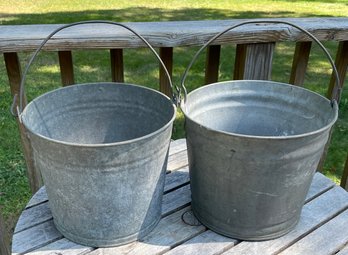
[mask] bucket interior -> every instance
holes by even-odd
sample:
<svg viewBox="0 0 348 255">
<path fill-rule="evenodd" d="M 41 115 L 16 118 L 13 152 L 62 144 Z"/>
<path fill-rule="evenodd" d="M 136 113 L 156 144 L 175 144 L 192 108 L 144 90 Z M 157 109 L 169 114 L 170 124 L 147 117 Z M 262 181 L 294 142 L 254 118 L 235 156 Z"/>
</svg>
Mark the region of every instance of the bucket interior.
<svg viewBox="0 0 348 255">
<path fill-rule="evenodd" d="M 38 135 L 63 142 L 82 144 L 100 144 L 120 142 L 138 138 L 148 135 L 162 128 L 174 120 L 175 114 L 175 107 L 168 97 L 154 90 L 135 85 L 112 83 L 95 83 L 91 84 L 76 85 L 62 88 L 49 92 L 35 99 L 27 105 L 22 115 L 23 124 L 32 132 Z"/>
<path fill-rule="evenodd" d="M 334 123 L 337 118 L 337 108 L 331 106 L 331 102 L 318 94 L 310 91 L 306 89 L 282 83 L 267 81 L 230 81 L 213 84 L 199 88 L 189 94 L 183 108 L 185 115 L 195 122 L 210 129 L 231 133 L 243 135 L 272 137 L 270 136 L 290 136 L 303 134 L 316 131 L 327 126 Z"/>
</svg>

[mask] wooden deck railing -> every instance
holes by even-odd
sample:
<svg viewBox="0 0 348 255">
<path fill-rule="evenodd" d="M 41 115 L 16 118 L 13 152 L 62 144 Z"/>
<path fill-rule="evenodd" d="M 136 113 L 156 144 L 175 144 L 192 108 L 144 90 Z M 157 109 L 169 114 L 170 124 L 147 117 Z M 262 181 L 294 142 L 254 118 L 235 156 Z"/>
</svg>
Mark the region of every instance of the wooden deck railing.
<svg viewBox="0 0 348 255">
<path fill-rule="evenodd" d="M 227 33 L 221 37 L 211 46 L 207 49 L 205 78 L 206 84 L 217 81 L 218 75 L 221 45 L 230 44 L 236 44 L 236 53 L 233 79 L 270 79 L 271 75 L 273 55 L 276 43 L 288 41 L 296 44 L 289 83 L 301 86 L 303 84 L 312 43 L 309 37 L 302 32 L 288 26 L 280 24 L 260 24 L 245 26 Z M 70 28 L 56 35 L 47 44 L 43 49 L 49 51 L 57 51 L 60 65 L 61 77 L 63 86 L 74 84 L 74 74 L 72 58 L 72 51 L 78 49 L 106 49 L 110 50 L 112 81 L 124 82 L 123 48 L 144 48 L 143 42 L 123 29 L 104 24 L 89 24 Z M 192 21 L 125 23 L 138 32 L 148 40 L 152 46 L 159 48 L 160 55 L 171 75 L 173 68 L 173 47 L 185 47 L 200 46 L 214 35 L 227 27 L 238 23 L 243 20 L 225 20 L 223 21 Z M 46 36 L 61 25 L 24 25 L 0 26 L 0 50 L 3 54 L 12 94 L 18 93 L 21 76 L 21 69 L 18 54 L 19 52 L 35 50 Z M 339 74 L 341 86 L 343 86 L 348 64 L 348 18 L 294 18 L 282 20 L 293 22 L 309 31 L 321 41 L 334 41 L 338 43 L 338 48 L 335 59 Z M 30 185 L 34 193 L 41 185 L 41 179 L 39 174 L 35 169 L 31 156 L 28 142 L 23 132 L 24 128 L 20 127 L 24 154 L 26 160 Z M 159 68 L 160 76 L 159 89 L 169 96 L 170 91 L 168 82 L 163 71 Z M 327 96 L 331 98 L 335 80 L 333 74 L 327 90 Z"/>
</svg>

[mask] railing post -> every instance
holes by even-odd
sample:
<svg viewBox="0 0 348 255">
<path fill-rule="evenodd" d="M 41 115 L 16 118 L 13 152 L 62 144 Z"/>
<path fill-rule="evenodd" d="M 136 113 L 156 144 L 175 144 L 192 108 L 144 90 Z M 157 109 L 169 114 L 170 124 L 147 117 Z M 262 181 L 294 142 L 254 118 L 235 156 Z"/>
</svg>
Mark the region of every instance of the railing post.
<svg viewBox="0 0 348 255">
<path fill-rule="evenodd" d="M 244 78 L 245 65 L 246 61 L 246 57 L 247 45 L 245 44 L 237 44 L 236 49 L 236 54 L 235 59 L 234 70 L 233 79 L 236 80 L 243 80 Z"/>
<path fill-rule="evenodd" d="M 29 180 L 30 187 L 33 194 L 43 185 L 40 172 L 35 167 L 31 148 L 30 143 L 26 135 L 24 126 L 19 122 L 17 117 L 17 121 L 19 129 L 24 157 L 26 162 L 27 171 L 27 175 Z M 21 77 L 21 71 L 19 59 L 17 53 L 4 53 L 4 58 L 10 85 L 12 95 L 19 93 L 19 89 Z M 24 106 L 26 103 L 26 98 L 24 101 Z"/>
<path fill-rule="evenodd" d="M 339 43 L 339 45 L 336 56 L 335 63 L 339 75 L 340 81 L 340 82 L 339 86 L 343 87 L 348 65 L 348 41 L 343 41 Z M 331 137 L 332 135 L 333 129 L 331 129 L 329 138 L 324 150 L 322 156 L 318 165 L 318 171 L 322 171 L 328 151 L 329 145 L 331 141 Z M 328 98 L 333 98 L 335 94 L 334 87 L 335 89 L 336 80 L 335 75 L 336 74 L 332 73 L 329 86 L 328 88 L 327 95 Z M 340 98 L 336 98 L 337 101 Z"/>
<path fill-rule="evenodd" d="M 111 49 L 110 52 L 111 65 L 111 69 L 112 81 L 115 82 L 124 82 L 124 73 L 123 54 L 123 49 Z"/>
<path fill-rule="evenodd" d="M 348 181 L 347 183 L 348 175 L 348 153 L 347 156 L 344 169 L 343 172 L 343 173 L 340 184 L 341 187 L 348 191 Z"/>
<path fill-rule="evenodd" d="M 63 86 L 66 86 L 74 84 L 74 77 L 73 64 L 71 51 L 60 51 L 58 52 L 60 68 L 61 72 L 61 78 Z"/>
<path fill-rule="evenodd" d="M 205 84 L 208 84 L 213 83 L 218 81 L 219 69 L 220 56 L 221 46 L 219 45 L 212 45 L 207 48 L 206 60 L 205 67 Z"/>
<path fill-rule="evenodd" d="M 310 53 L 312 42 L 308 41 L 310 42 L 297 42 L 293 59 L 292 67 L 291 72 L 289 83 L 295 85 L 299 86 L 303 86 L 304 81 L 308 63 Z"/>
<path fill-rule="evenodd" d="M 234 79 L 237 80 L 243 79 L 256 80 L 270 80 L 271 78 L 272 67 L 273 53 L 274 53 L 275 43 L 265 43 L 249 44 L 237 45 L 234 72 Z"/>
<path fill-rule="evenodd" d="M 172 77 L 173 63 L 173 48 L 171 47 L 164 47 L 160 48 L 160 56 L 167 69 L 169 73 L 170 77 Z M 168 79 L 162 67 L 163 66 L 160 66 L 159 77 L 159 86 L 160 91 L 171 98 L 172 97 L 172 93 Z"/>
<path fill-rule="evenodd" d="M 0 209 L 0 254 L 3 255 L 10 255 L 9 246 L 10 246 L 10 242 L 8 239 L 8 234 L 6 228 L 5 222 L 2 215 L 1 208 Z"/>
<path fill-rule="evenodd" d="M 348 63 L 348 41 L 343 41 L 339 43 L 338 49 L 336 54 L 335 65 L 336 65 L 340 80 L 340 86 L 343 87 L 344 82 L 347 71 Z M 336 83 L 336 79 L 334 73 L 332 73 L 329 86 L 328 88 L 327 95 L 328 98 L 332 98 L 334 95 L 334 90 L 333 92 Z"/>
</svg>

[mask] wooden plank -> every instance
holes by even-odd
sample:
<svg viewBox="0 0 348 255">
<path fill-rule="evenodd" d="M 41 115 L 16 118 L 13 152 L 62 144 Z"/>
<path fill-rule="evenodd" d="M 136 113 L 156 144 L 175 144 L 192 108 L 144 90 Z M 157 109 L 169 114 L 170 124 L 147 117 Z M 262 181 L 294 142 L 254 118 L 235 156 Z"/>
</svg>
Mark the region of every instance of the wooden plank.
<svg viewBox="0 0 348 255">
<path fill-rule="evenodd" d="M 42 204 L 41 198 L 47 199 L 47 195 L 45 195 L 45 189 L 41 188 L 37 194 L 40 197 L 37 199 L 33 197 L 32 201 L 30 201 L 31 207 L 23 212 L 21 217 L 18 223 L 17 222 L 16 233 L 22 229 L 28 228 L 34 226 L 51 218 L 50 212 L 47 203 Z M 189 184 L 182 187 L 164 195 L 163 200 L 162 210 L 163 216 L 167 215 L 189 204 L 191 200 L 191 196 Z M 333 182 L 319 173 L 316 173 L 315 177 L 307 196 L 307 200 L 311 200 L 312 198 L 317 196 L 328 189 L 333 186 Z M 166 181 L 165 190 L 172 190 L 186 183 L 189 177 L 187 170 L 189 169 L 185 168 L 176 171 L 167 175 Z M 180 175 L 186 175 L 184 178 Z"/>
<path fill-rule="evenodd" d="M 191 201 L 191 194 L 190 185 L 186 185 L 172 192 L 163 195 L 162 206 L 162 215 L 163 217 L 168 215 L 179 209 L 183 208 L 189 205 Z"/>
<path fill-rule="evenodd" d="M 55 227 L 52 220 L 44 223 L 18 233 L 13 235 L 12 246 L 12 255 L 20 254 L 34 250 L 40 248 L 45 245 L 51 243 L 51 242 L 62 238 L 62 236 Z"/>
<path fill-rule="evenodd" d="M 72 55 L 71 51 L 60 51 L 58 52 L 60 68 L 61 78 L 63 86 L 66 86 L 74 84 L 74 75 L 73 64 Z"/>
<path fill-rule="evenodd" d="M 223 255 L 242 254 L 276 254 L 287 247 L 288 247 L 312 231 L 325 222 L 329 220 L 340 212 L 348 207 L 348 193 L 339 187 L 335 187 L 327 192 L 306 204 L 303 208 L 300 220 L 297 226 L 289 233 L 279 238 L 267 241 L 253 242 L 242 242 L 225 253 Z M 310 254 L 305 252 L 294 252 L 293 254 Z M 324 243 L 332 242 L 330 240 Z"/>
<path fill-rule="evenodd" d="M 243 79 L 248 80 L 270 80 L 271 78 L 272 63 L 274 50 L 275 46 L 275 43 L 260 43 L 256 44 L 248 44 L 245 52 L 246 56 L 245 55 L 246 61 L 245 59 L 244 74 Z"/>
<path fill-rule="evenodd" d="M 238 241 L 218 234 L 210 230 L 207 230 L 201 234 L 189 240 L 181 245 L 176 247 L 165 254 L 168 255 L 198 255 L 196 254 L 205 255 L 215 255 L 220 254 L 224 252 L 234 246 Z"/>
<path fill-rule="evenodd" d="M 137 22 L 123 23 L 134 29 L 148 40 L 153 47 L 168 47 L 191 46 L 198 46 L 210 39 L 214 35 L 220 31 L 245 20 L 239 19 L 232 20 L 187 21 L 151 22 Z M 93 25 L 90 24 L 73 27 L 62 31 L 51 39 L 44 48 L 51 50 L 96 49 L 101 48 L 105 49 L 120 48 L 143 47 L 143 42 L 130 33 L 121 28 L 109 25 L 97 24 Z M 310 41 L 308 37 L 301 32 L 286 25 L 278 24 L 262 24 L 260 25 L 247 25 L 227 33 L 216 41 L 215 44 L 231 44 L 256 43 L 286 41 Z M 60 24 L 48 25 L 12 25 L 0 26 L 0 52 L 16 52 L 36 49 L 45 37 L 55 29 L 61 26 Z M 348 40 L 348 18 L 286 18 L 281 20 L 293 22 L 302 27 L 311 31 L 318 39 L 323 41 L 334 40 L 339 41 Z"/>
<path fill-rule="evenodd" d="M 47 203 L 45 203 L 30 208 L 24 211 L 16 227 L 16 232 L 14 236 L 13 251 L 15 253 L 26 251 L 30 251 L 60 239 L 61 235 L 57 235 L 54 225 L 52 220 L 49 220 L 52 216 Z M 176 190 L 166 194 L 163 196 L 162 209 L 162 218 L 190 204 L 191 196 L 189 185 L 186 185 Z M 37 238 L 31 242 L 27 241 L 30 239 L 30 235 L 45 235 L 48 237 Z M 60 241 L 57 247 L 70 245 L 68 240 L 66 239 Z M 22 238 L 24 243 L 22 245 L 21 243 Z"/>
<path fill-rule="evenodd" d="M 186 143 L 186 139 L 179 139 L 177 140 L 171 141 L 170 146 L 169 152 L 169 156 L 173 156 L 172 155 L 182 151 L 187 150 Z"/>
<path fill-rule="evenodd" d="M 8 255 L 11 253 L 9 252 L 10 242 L 8 236 L 8 234 L 4 219 L 2 215 L 1 208 L 0 209 L 0 254 L 3 255 Z"/>
<path fill-rule="evenodd" d="M 170 76 L 171 79 L 172 77 L 173 63 L 173 48 L 171 47 L 161 47 L 160 50 L 160 56 Z M 173 93 L 167 76 L 162 66 L 160 64 L 159 73 L 159 90 L 166 95 L 171 98 L 173 97 L 172 93 Z"/>
<path fill-rule="evenodd" d="M 26 164 L 27 170 L 27 175 L 29 180 L 30 188 L 33 194 L 42 186 L 42 182 L 41 175 L 38 169 L 35 167 L 32 154 L 30 143 L 25 133 L 25 129 L 22 123 L 19 122 L 17 117 L 17 122 L 21 139 L 22 149 Z M 21 71 L 20 62 L 17 53 L 4 53 L 4 58 L 5 62 L 11 90 L 12 95 L 19 95 L 21 76 Z M 26 104 L 26 97 L 24 97 L 23 106 L 27 105 Z M 17 105 L 20 103 L 17 99 Z"/>
<path fill-rule="evenodd" d="M 247 80 L 270 80 L 271 78 L 272 62 L 275 45 L 275 43 L 259 43 L 257 44 L 241 44 L 237 45 L 236 50 L 236 55 L 234 69 L 234 80 L 240 80 L 244 79 Z"/>
<path fill-rule="evenodd" d="M 340 251 L 335 255 L 348 255 L 348 244 L 346 244 L 346 246 L 340 249 Z"/>
<path fill-rule="evenodd" d="M 234 66 L 234 70 L 233 79 L 236 80 L 242 80 L 244 79 L 245 65 L 246 61 L 246 57 L 247 45 L 245 44 L 237 44 L 236 49 L 236 53 Z"/>
<path fill-rule="evenodd" d="M 340 42 L 339 45 L 336 56 L 335 64 L 337 68 L 338 74 L 340 79 L 340 83 L 339 85 L 342 89 L 343 87 L 345 78 L 348 66 L 348 41 L 343 41 L 345 42 Z M 341 99 L 336 97 L 339 95 L 337 93 L 337 86 L 335 89 L 336 80 L 336 76 L 332 73 L 327 93 L 327 97 L 331 99 L 335 99 L 337 102 Z M 333 129 L 331 129 L 328 141 L 325 146 L 322 156 L 318 165 L 318 171 L 322 171 L 328 151 L 331 140 Z"/>
<path fill-rule="evenodd" d="M 287 254 L 292 254 L 321 255 L 332 254 L 339 250 L 340 248 L 348 242 L 348 210 L 345 211 L 325 224 L 308 235 L 290 247 L 280 254 L 286 255 Z"/>
<path fill-rule="evenodd" d="M 221 46 L 219 45 L 212 45 L 207 48 L 206 58 L 205 69 L 205 84 L 208 84 L 213 83 L 218 81 L 219 71 L 220 56 Z"/>
<path fill-rule="evenodd" d="M 335 65 L 336 65 L 340 80 L 340 86 L 343 87 L 345 78 L 346 76 L 348 65 L 348 41 L 344 41 L 339 43 L 339 46 L 336 54 Z M 335 95 L 336 91 L 334 91 L 334 89 L 336 82 L 336 78 L 334 74 L 335 73 L 332 73 L 330 83 L 328 88 L 327 97 L 331 98 Z M 338 97 L 334 99 L 338 100 Z"/>
<path fill-rule="evenodd" d="M 15 94 L 19 95 L 20 86 L 21 78 L 21 67 L 17 52 L 8 52 L 10 53 L 5 53 L 3 54 L 5 62 L 8 77 L 12 96 L 16 95 Z M 26 97 L 24 100 L 24 105 L 26 105 Z"/>
<path fill-rule="evenodd" d="M 340 184 L 341 187 L 348 191 L 348 180 L 347 182 L 348 178 L 348 154 L 347 152 L 347 156 L 344 169 Z"/>
<path fill-rule="evenodd" d="M 175 154 L 175 157 L 169 157 L 168 160 L 168 164 L 167 168 L 169 171 L 173 171 L 177 169 L 182 168 L 188 165 L 188 158 L 187 153 L 186 151 L 182 151 L 180 152 Z"/>
<path fill-rule="evenodd" d="M 162 219 L 154 230 L 141 241 L 135 242 L 121 246 L 117 247 L 109 248 L 99 248 L 87 254 L 90 255 L 104 255 L 125 254 L 154 255 L 158 254 L 162 254 L 169 250 L 173 247 L 177 246 L 184 242 L 205 231 L 205 227 L 201 225 L 199 226 L 191 226 L 184 223 L 181 219 L 182 214 L 191 209 L 188 207 L 181 210 Z"/>
<path fill-rule="evenodd" d="M 310 53 L 312 42 L 297 42 L 293 59 L 290 78 L 289 83 L 294 85 L 301 86 L 302 86 L 304 81 L 308 63 Z"/>
<path fill-rule="evenodd" d="M 315 173 L 314 177 L 306 197 L 306 202 L 308 202 L 313 199 L 330 189 L 334 187 L 335 187 L 335 183 L 330 180 L 330 179 L 326 177 L 322 174 L 318 172 L 316 173 Z"/>
<path fill-rule="evenodd" d="M 36 250 L 26 253 L 28 255 L 75 255 L 84 254 L 87 252 L 94 250 L 94 248 L 89 247 L 77 244 L 70 241 L 64 238 L 63 238 L 59 240 L 51 243 Z"/>
<path fill-rule="evenodd" d="M 220 254 L 225 251 L 229 249 L 237 243 L 237 241 L 229 238 L 223 237 L 217 234 L 211 234 L 207 231 L 198 236 L 191 240 L 177 247 L 173 250 L 165 254 Z M 312 198 L 317 196 L 333 186 L 335 184 L 321 174 L 317 173 L 314 178 L 313 182 L 307 196 L 307 200 L 311 200 Z M 223 238 L 224 242 L 220 239 L 216 240 L 215 236 L 218 236 L 219 238 Z M 331 195 L 335 197 L 335 194 Z M 256 253 L 259 254 L 264 254 L 262 253 Z"/>
<path fill-rule="evenodd" d="M 39 189 L 30 200 L 27 205 L 26 208 L 27 209 L 37 205 L 48 201 L 48 199 L 45 186 L 44 186 Z"/>
<path fill-rule="evenodd" d="M 183 167 L 185 168 L 178 169 L 170 173 L 166 176 L 165 182 L 164 193 L 167 193 L 183 185 L 185 185 L 189 183 L 189 171 L 188 167 Z"/>
<path fill-rule="evenodd" d="M 123 53 L 123 49 L 111 49 L 110 51 L 111 69 L 112 81 L 115 82 L 124 82 L 124 70 Z"/>
<path fill-rule="evenodd" d="M 46 203 L 45 203 L 41 204 L 40 204 L 34 207 L 32 207 L 23 211 L 16 225 L 14 232 L 15 233 L 25 230 L 31 227 L 39 224 L 52 219 L 52 214 L 47 201 Z"/>
</svg>

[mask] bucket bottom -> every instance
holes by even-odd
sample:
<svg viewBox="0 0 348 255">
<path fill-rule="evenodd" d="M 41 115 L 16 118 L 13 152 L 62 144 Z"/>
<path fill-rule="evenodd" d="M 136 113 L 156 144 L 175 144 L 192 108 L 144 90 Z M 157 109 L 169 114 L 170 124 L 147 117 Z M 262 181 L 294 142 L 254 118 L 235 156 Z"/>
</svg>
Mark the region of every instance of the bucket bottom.
<svg viewBox="0 0 348 255">
<path fill-rule="evenodd" d="M 275 231 L 271 231 L 274 230 L 274 226 L 269 228 L 249 229 L 248 230 L 244 229 L 233 229 L 232 224 L 228 226 L 228 230 L 226 225 L 218 222 L 211 222 L 215 220 L 210 218 L 207 220 L 199 214 L 199 210 L 195 210 L 193 203 L 191 206 L 194 214 L 198 221 L 209 229 L 217 233 L 227 237 L 241 240 L 250 241 L 263 241 L 277 238 L 282 236 L 288 233 L 294 229 L 298 223 L 300 218 L 300 215 L 293 218 L 291 220 L 281 224 L 277 225 L 276 228 L 281 230 Z"/>
<path fill-rule="evenodd" d="M 156 227 L 159 222 L 161 218 L 160 217 L 157 219 L 151 224 L 145 228 L 138 232 L 127 236 L 120 237 L 113 239 L 94 239 L 86 238 L 79 236 L 78 236 L 67 231 L 54 220 L 54 223 L 59 232 L 66 238 L 76 243 L 92 247 L 111 247 L 120 246 L 141 239 L 148 234 Z"/>
</svg>

